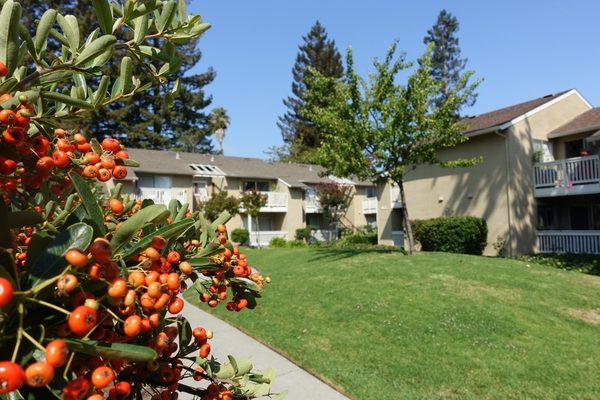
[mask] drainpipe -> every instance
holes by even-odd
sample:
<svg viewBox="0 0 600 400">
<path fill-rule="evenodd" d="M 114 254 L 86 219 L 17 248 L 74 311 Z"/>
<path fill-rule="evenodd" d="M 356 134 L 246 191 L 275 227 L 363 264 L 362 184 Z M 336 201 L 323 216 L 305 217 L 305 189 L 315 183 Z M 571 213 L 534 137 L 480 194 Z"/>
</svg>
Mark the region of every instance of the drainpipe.
<svg viewBox="0 0 600 400">
<path fill-rule="evenodd" d="M 505 143 L 506 173 L 506 188 L 507 210 L 508 234 L 508 241 L 509 245 L 508 252 L 509 257 L 513 257 L 513 246 L 512 223 L 512 212 L 510 190 L 511 177 L 510 170 L 509 143 L 509 138 L 507 134 L 504 134 L 499 131 L 495 131 L 494 133 L 501 137 L 505 139 Z"/>
</svg>

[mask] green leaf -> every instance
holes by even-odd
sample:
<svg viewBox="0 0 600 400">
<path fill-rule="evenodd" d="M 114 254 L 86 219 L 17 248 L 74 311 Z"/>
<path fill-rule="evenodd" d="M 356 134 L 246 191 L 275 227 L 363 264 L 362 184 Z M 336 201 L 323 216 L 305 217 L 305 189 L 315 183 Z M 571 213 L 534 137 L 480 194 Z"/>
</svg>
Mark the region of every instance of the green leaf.
<svg viewBox="0 0 600 400">
<path fill-rule="evenodd" d="M 27 226 L 31 226 L 39 224 L 43 222 L 43 218 L 41 214 L 33 211 L 15 211 L 11 212 L 8 212 L 7 221 L 9 228 L 15 228 Z"/>
<path fill-rule="evenodd" d="M 193 256 L 192 260 L 198 258 L 207 257 L 218 253 L 221 249 L 221 245 L 217 243 L 211 242 L 206 245 L 202 250 Z"/>
<path fill-rule="evenodd" d="M 101 79 L 97 89 L 93 96 L 93 105 L 96 106 L 100 105 L 104 100 L 106 97 L 107 92 L 109 83 L 110 83 L 110 79 L 107 75 L 103 75 Z"/>
<path fill-rule="evenodd" d="M 146 224 L 150 223 L 163 221 L 168 217 L 169 213 L 164 205 L 151 205 L 143 208 L 124 222 L 119 229 L 115 232 L 111 241 L 111 246 L 114 252 L 115 252 L 127 243 L 129 243 L 132 239 Z"/>
<path fill-rule="evenodd" d="M 17 78 L 12 77 L 7 79 L 4 82 L 0 83 L 0 94 L 9 93 L 18 82 Z"/>
<path fill-rule="evenodd" d="M 214 220 L 210 226 L 213 232 L 215 231 L 218 225 L 223 224 L 224 224 L 231 219 L 231 215 L 228 211 L 223 211 L 216 220 Z"/>
<path fill-rule="evenodd" d="M 94 340 L 76 339 L 68 339 L 63 339 L 71 351 L 77 352 L 94 356 L 99 356 L 105 359 L 123 359 L 131 361 L 144 362 L 150 361 L 157 358 L 157 354 L 152 348 L 144 346 L 122 343 L 105 343 Z"/>
<path fill-rule="evenodd" d="M 156 21 L 156 26 L 159 33 L 161 33 L 166 29 L 170 27 L 172 23 L 175 16 L 176 6 L 175 1 L 168 1 L 163 3 L 163 7 L 160 16 Z"/>
<path fill-rule="evenodd" d="M 140 165 L 140 163 L 134 160 L 130 159 L 115 159 L 116 164 L 119 165 L 123 165 L 129 167 L 139 167 Z"/>
<path fill-rule="evenodd" d="M 132 83 L 132 59 L 127 56 L 122 58 L 120 70 L 120 77 L 123 87 L 122 89 L 123 93 L 127 94 L 131 91 Z"/>
<path fill-rule="evenodd" d="M 131 13 L 128 17 L 132 19 L 151 13 L 153 11 L 158 8 L 159 4 L 156 0 L 147 0 L 143 2 L 139 2 L 139 4 Z"/>
<path fill-rule="evenodd" d="M 84 252 L 87 249 L 93 238 L 93 229 L 89 225 L 80 222 L 70 226 L 57 235 L 52 241 L 49 246 L 43 250 L 29 271 L 33 286 L 40 281 L 44 280 L 57 275 L 60 271 L 68 265 L 64 257 L 65 253 L 70 249 L 74 248 Z"/>
<path fill-rule="evenodd" d="M 56 92 L 42 92 L 41 97 L 47 100 L 52 100 L 56 102 L 65 104 L 66 105 L 81 109 L 93 109 L 93 106 L 89 103 L 83 100 L 71 97 L 71 96 Z"/>
<path fill-rule="evenodd" d="M 61 14 L 57 14 L 57 20 L 68 43 L 69 43 L 69 47 L 73 55 L 77 54 L 78 49 L 80 40 L 78 23 L 76 18 L 72 15 L 68 15 L 63 17 Z"/>
<path fill-rule="evenodd" d="M 179 221 L 175 223 L 166 225 L 160 228 L 151 234 L 144 237 L 139 241 L 131 248 L 127 249 L 127 250 L 122 257 L 127 258 L 141 251 L 151 245 L 154 236 L 163 236 L 167 240 L 178 236 L 182 233 L 194 223 L 192 218 Z"/>
<path fill-rule="evenodd" d="M 110 48 L 112 49 L 117 40 L 115 36 L 111 35 L 103 35 L 95 40 L 81 52 L 75 60 L 75 64 L 79 66 L 87 63 L 106 51 Z"/>
<path fill-rule="evenodd" d="M 233 282 L 235 282 L 238 284 L 242 287 L 255 292 L 260 292 L 262 289 L 257 283 L 247 278 L 234 277 L 234 278 L 229 279 Z"/>
<path fill-rule="evenodd" d="M 185 23 L 187 18 L 187 9 L 186 0 L 179 0 L 178 3 L 178 15 L 180 23 Z"/>
<path fill-rule="evenodd" d="M 4 4 L 0 13 L 0 60 L 6 65 L 8 72 L 7 76 L 11 76 L 17 67 L 19 44 L 19 22 L 21 14 L 21 7 L 19 3 L 16 3 L 12 0 L 7 0 Z"/>
<path fill-rule="evenodd" d="M 37 27 L 34 41 L 34 45 L 37 52 L 39 55 L 46 47 L 47 39 L 54 24 L 56 20 L 57 15 L 57 11 L 53 9 L 48 9 L 41 17 Z"/>
<path fill-rule="evenodd" d="M 92 0 L 92 4 L 96 12 L 98 19 L 99 24 L 102 30 L 106 34 L 111 34 L 112 30 L 113 17 L 111 7 L 108 0 Z"/>
<path fill-rule="evenodd" d="M 144 15 L 133 20 L 134 30 L 134 43 L 137 45 L 141 44 L 144 40 L 148 30 L 148 14 L 144 14 Z"/>
<path fill-rule="evenodd" d="M 90 219 L 90 223 L 93 225 L 96 235 L 103 236 L 106 234 L 106 229 L 104 225 L 104 220 L 102 211 L 98 201 L 98 197 L 92 193 L 90 186 L 90 182 L 76 173 L 71 172 L 67 175 L 70 177 L 74 187 L 81 199 L 84 207 Z"/>
</svg>

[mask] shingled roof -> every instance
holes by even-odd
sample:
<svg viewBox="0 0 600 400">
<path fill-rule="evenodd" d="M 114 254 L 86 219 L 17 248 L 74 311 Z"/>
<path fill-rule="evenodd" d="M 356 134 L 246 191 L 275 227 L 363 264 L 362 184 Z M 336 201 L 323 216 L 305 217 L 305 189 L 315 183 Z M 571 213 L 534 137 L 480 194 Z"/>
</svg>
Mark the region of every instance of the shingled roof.
<svg viewBox="0 0 600 400">
<path fill-rule="evenodd" d="M 472 134 L 480 131 L 487 130 L 498 127 L 515 119 L 545 104 L 570 91 L 570 90 L 548 95 L 532 100 L 513 105 L 489 112 L 465 118 L 461 120 L 461 124 L 465 127 L 463 133 L 468 134 Z"/>
<path fill-rule="evenodd" d="M 158 150 L 136 149 L 128 149 L 130 158 L 140 163 L 139 167 L 129 168 L 132 177 L 137 173 L 161 174 L 193 176 L 200 174 L 189 166 L 192 164 L 208 165 L 220 168 L 224 176 L 231 177 L 276 180 L 280 179 L 286 184 L 292 187 L 303 188 L 310 184 L 334 180 L 332 178 L 321 176 L 324 172 L 323 168 L 317 165 L 276 162 L 272 163 L 256 158 L 227 156 Z M 364 182 L 354 179 L 352 183 L 358 185 L 373 185 L 369 182 Z"/>
<path fill-rule="evenodd" d="M 548 138 L 553 138 L 581 132 L 596 131 L 600 130 L 600 108 L 593 108 L 577 116 L 570 121 L 554 130 L 548 134 Z"/>
</svg>

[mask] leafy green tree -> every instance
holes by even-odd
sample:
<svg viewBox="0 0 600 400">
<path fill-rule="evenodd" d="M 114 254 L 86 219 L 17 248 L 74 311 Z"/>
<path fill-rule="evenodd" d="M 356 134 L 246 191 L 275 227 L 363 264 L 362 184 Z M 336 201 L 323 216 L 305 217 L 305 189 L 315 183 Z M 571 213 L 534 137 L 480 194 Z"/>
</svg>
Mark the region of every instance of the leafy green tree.
<svg viewBox="0 0 600 400">
<path fill-rule="evenodd" d="M 397 184 L 402 198 L 404 222 L 410 252 L 414 253 L 414 243 L 409 216 L 409 204 L 405 195 L 404 182 L 406 173 L 423 164 L 439 165 L 445 167 L 474 165 L 477 159 L 460 159 L 449 161 L 438 158 L 439 150 L 455 146 L 467 140 L 455 118 L 457 110 L 467 101 L 479 82 L 467 83 L 473 72 L 464 73 L 442 103 L 437 102 L 443 86 L 432 74 L 431 47 L 418 61 L 417 66 L 403 85 L 397 75 L 414 65 L 405 61 L 404 55 L 396 56 L 397 43 L 393 43 L 384 60 L 374 60 L 375 72 L 366 80 L 361 79 L 355 71 L 351 51 L 348 51 L 346 76 L 342 81 L 316 74 L 307 93 L 308 104 L 315 104 L 323 95 L 335 100 L 327 107 L 315 107 L 305 110 L 326 135 L 319 153 L 328 173 L 342 177 L 353 175 L 376 182 Z"/>
<path fill-rule="evenodd" d="M 226 191 L 221 191 L 214 194 L 206 201 L 201 203 L 200 207 L 206 219 L 210 221 L 214 220 L 226 210 L 232 217 L 239 213 L 240 201 L 239 199 L 233 196 L 229 196 Z"/>
<path fill-rule="evenodd" d="M 353 187 L 349 185 L 345 185 L 334 182 L 325 182 L 316 185 L 316 192 L 319 199 L 319 204 L 323 214 L 323 216 L 328 223 L 330 232 L 336 231 L 340 225 L 341 219 L 345 216 L 353 197 Z M 331 234 L 329 239 L 331 240 Z"/>
<path fill-rule="evenodd" d="M 317 21 L 306 36 L 303 36 L 303 43 L 300 47 L 293 70 L 292 95 L 283 101 L 287 109 L 285 114 L 279 118 L 278 127 L 281 129 L 284 145 L 280 150 L 276 148 L 270 151 L 273 157 L 288 161 L 312 163 L 316 161 L 315 153 L 322 140 L 322 132 L 302 110 L 307 106 L 305 94 L 308 87 L 312 71 L 316 71 L 325 76 L 339 79 L 343 74 L 343 67 L 340 54 L 333 40 L 329 39 L 325 28 Z M 321 103 L 327 99 L 320 99 Z"/>
<path fill-rule="evenodd" d="M 162 61 L 169 63 L 168 70 L 176 79 L 167 82 L 148 66 L 134 65 L 134 72 L 142 81 L 150 83 L 150 87 L 138 96 L 121 99 L 108 107 L 93 111 L 86 120 L 71 122 L 71 127 L 81 129 L 89 135 L 94 135 L 100 140 L 105 136 L 118 136 L 126 146 L 156 149 L 169 149 L 207 153 L 214 152 L 211 137 L 215 132 L 209 122 L 209 115 L 205 110 L 212 104 L 212 97 L 205 93 L 205 89 L 216 77 L 215 71 L 211 68 L 204 72 L 190 74 L 191 69 L 201 61 L 202 54 L 197 45 L 197 39 L 185 43 L 167 44 L 163 38 L 157 37 L 150 40 L 148 44 L 160 50 Z M 21 5 L 32 13 L 26 16 L 23 24 L 32 30 L 35 26 L 34 21 L 39 19 L 44 11 L 50 6 L 65 14 L 75 15 L 81 33 L 86 36 L 99 27 L 93 6 L 93 0 L 52 0 L 48 1 L 24 0 Z M 104 68 L 105 75 L 118 74 L 120 66 L 118 61 L 125 55 L 125 49 L 116 48 L 114 57 Z M 119 39 L 128 40 L 133 39 L 133 32 L 119 29 L 115 34 Z M 52 48 L 57 48 L 61 45 L 55 37 L 51 37 L 48 44 Z M 177 93 L 171 93 L 177 86 Z"/>
<path fill-rule="evenodd" d="M 440 104 L 444 102 L 449 95 L 456 87 L 461 78 L 462 74 L 466 67 L 467 62 L 467 58 L 461 58 L 461 51 L 457 34 L 459 30 L 459 23 L 456 17 L 444 9 L 442 9 L 439 14 L 436 22 L 427 33 L 423 40 L 426 45 L 433 44 L 433 50 L 431 56 L 431 73 L 441 84 L 442 89 L 437 101 Z M 472 93 L 464 104 L 469 106 L 473 105 L 476 99 L 476 93 Z"/>
</svg>

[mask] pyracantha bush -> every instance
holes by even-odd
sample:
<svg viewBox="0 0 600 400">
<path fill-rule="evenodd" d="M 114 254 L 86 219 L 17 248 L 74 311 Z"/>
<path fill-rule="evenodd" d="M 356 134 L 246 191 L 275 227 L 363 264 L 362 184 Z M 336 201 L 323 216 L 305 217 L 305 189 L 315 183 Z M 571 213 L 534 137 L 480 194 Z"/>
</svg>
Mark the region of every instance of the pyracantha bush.
<svg viewBox="0 0 600 400">
<path fill-rule="evenodd" d="M 85 400 L 116 399 L 174 399 L 183 391 L 205 400 L 251 398 L 268 395 L 272 372 L 263 375 L 252 371 L 250 360 L 230 358 L 223 365 L 211 356 L 211 332 L 204 327 L 192 327 L 181 314 L 185 305 L 216 307 L 222 304 L 233 312 L 254 308 L 261 289 L 267 281 L 229 241 L 225 225 L 230 215 L 224 213 L 211 223 L 176 200 L 166 206 L 122 196 L 120 182 L 109 192 L 101 186 L 102 182 L 127 178 L 127 167 L 136 165 L 116 138 L 106 138 L 99 142 L 70 127 L 90 109 L 107 106 L 156 84 L 165 84 L 181 61 L 174 46 L 195 39 L 210 27 L 198 17 L 186 15 L 185 1 L 93 1 L 99 25 L 87 38 L 80 38 L 76 17 L 49 10 L 40 17 L 33 38 L 20 22 L 21 6 L 13 0 L 0 0 L 0 194 L 0 398 Z M 125 51 L 118 77 L 101 75 L 117 47 Z M 155 82 L 141 82 L 132 71 L 143 67 L 152 72 Z M 181 383 L 185 377 L 198 384 Z"/>
</svg>

